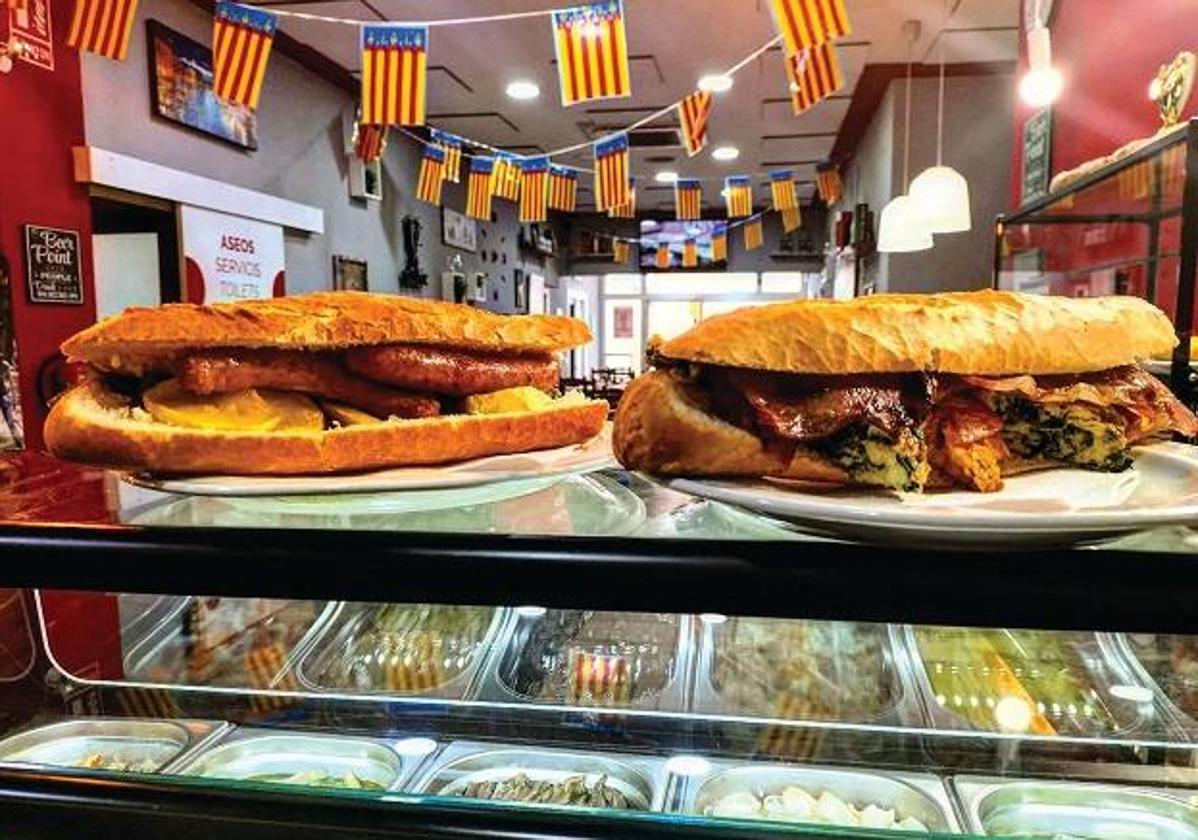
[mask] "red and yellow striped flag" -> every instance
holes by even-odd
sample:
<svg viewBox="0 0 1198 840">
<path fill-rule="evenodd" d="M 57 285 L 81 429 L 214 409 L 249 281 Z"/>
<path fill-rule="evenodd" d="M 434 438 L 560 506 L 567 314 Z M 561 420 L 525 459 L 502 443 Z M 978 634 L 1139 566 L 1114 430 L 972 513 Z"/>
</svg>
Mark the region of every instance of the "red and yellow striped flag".
<svg viewBox="0 0 1198 840">
<path fill-rule="evenodd" d="M 576 171 L 568 168 L 551 164 L 549 171 L 549 191 L 548 208 L 566 212 L 575 212 L 577 199 L 578 176 Z"/>
<path fill-rule="evenodd" d="M 72 21 L 67 41 L 69 45 L 113 60 L 125 60 L 132 28 L 137 12 L 138 0 L 76 0 Z"/>
<path fill-rule="evenodd" d="M 833 165 L 826 165 L 817 168 L 817 187 L 821 200 L 829 206 L 839 201 L 843 192 L 843 182 L 838 169 Z"/>
<path fill-rule="evenodd" d="M 698 249 L 696 240 L 688 237 L 684 242 L 682 256 L 682 268 L 695 268 L 698 264 Z"/>
<path fill-rule="evenodd" d="M 355 130 L 354 148 L 356 157 L 364 162 L 371 163 L 380 158 L 385 150 L 388 126 L 366 125 L 358 123 Z"/>
<path fill-rule="evenodd" d="M 433 128 L 430 132 L 430 138 L 432 142 L 442 148 L 445 153 L 444 180 L 453 183 L 460 183 L 460 178 L 462 155 L 462 139 L 448 132 Z"/>
<path fill-rule="evenodd" d="M 365 25 L 361 31 L 362 59 L 362 123 L 374 124 L 418 126 L 425 124 L 428 32 L 427 26 L 393 25 Z"/>
<path fill-rule="evenodd" d="M 519 200 L 521 179 L 519 159 L 515 156 L 501 151 L 495 159 L 491 178 L 492 194 L 496 197 L 511 201 Z"/>
<path fill-rule="evenodd" d="M 613 242 L 613 262 L 619 264 L 623 264 L 627 263 L 630 255 L 630 246 L 628 242 L 616 238 Z"/>
<path fill-rule="evenodd" d="M 797 204 L 794 208 L 786 209 L 780 211 L 782 226 L 784 232 L 789 233 L 797 229 L 801 226 L 801 211 Z"/>
<path fill-rule="evenodd" d="M 671 264 L 671 257 L 668 245 L 664 242 L 660 242 L 657 246 L 655 257 L 655 267 L 659 269 L 668 269 Z"/>
<path fill-rule="evenodd" d="M 763 233 L 763 228 L 761 218 L 757 217 L 745 223 L 743 227 L 743 240 L 745 248 L 748 252 L 762 246 L 764 240 Z"/>
<path fill-rule="evenodd" d="M 776 170 L 770 172 L 771 197 L 774 210 L 780 211 L 793 209 L 798 206 L 797 196 L 793 174 L 790 170 Z"/>
<path fill-rule="evenodd" d="M 217 0 L 214 19 L 213 50 L 214 74 L 213 88 L 216 96 L 222 100 L 237 105 L 244 105 L 253 110 L 257 107 L 277 24 L 275 15 L 258 9 L 253 9 L 223 0 Z"/>
<path fill-rule="evenodd" d="M 471 161 L 467 187 L 467 200 L 466 215 L 471 218 L 486 221 L 490 221 L 492 213 L 492 179 L 493 159 L 485 157 L 472 157 Z"/>
<path fill-rule="evenodd" d="M 606 0 L 552 12 L 552 19 L 562 104 L 568 106 L 592 100 L 631 96 L 627 45 L 622 4 L 621 0 Z"/>
<path fill-rule="evenodd" d="M 627 134 L 622 132 L 599 140 L 594 145 L 595 173 L 595 208 L 601 213 L 631 202 L 631 192 L 629 170 L 629 143 Z"/>
<path fill-rule="evenodd" d="M 677 220 L 696 220 L 702 218 L 702 194 L 700 181 L 693 179 L 680 179 L 675 182 L 675 196 L 676 216 Z"/>
<path fill-rule="evenodd" d="M 712 259 L 715 262 L 723 262 L 727 261 L 727 227 L 726 223 L 719 223 L 713 229 L 711 241 Z"/>
<path fill-rule="evenodd" d="M 518 216 L 520 223 L 543 222 L 548 219 L 549 159 L 545 156 L 524 158 L 521 163 L 521 195 Z"/>
<path fill-rule="evenodd" d="M 785 57 L 793 114 L 798 115 L 840 90 L 844 83 L 843 75 L 835 46 L 831 44 L 823 44 L 798 55 Z"/>
<path fill-rule="evenodd" d="M 727 209 L 727 217 L 732 218 L 739 218 L 751 215 L 753 211 L 753 200 L 751 179 L 747 176 L 728 176 L 725 180 L 725 186 L 724 190 Z"/>
<path fill-rule="evenodd" d="M 703 149 L 707 142 L 707 126 L 713 102 L 713 94 L 709 91 L 695 91 L 684 98 L 678 105 L 679 116 L 684 145 L 689 156 L 693 156 Z"/>
<path fill-rule="evenodd" d="M 783 36 L 786 55 L 794 55 L 812 47 L 851 33 L 851 26 L 848 20 L 843 0 L 769 0 L 777 26 Z"/>
<path fill-rule="evenodd" d="M 637 193 L 635 183 L 635 179 L 629 178 L 629 200 L 624 204 L 609 209 L 608 214 L 610 218 L 623 219 L 636 219 Z"/>
<path fill-rule="evenodd" d="M 425 144 L 418 177 L 416 196 L 420 201 L 440 206 L 443 182 L 445 153 L 441 148 L 430 144 Z"/>
</svg>

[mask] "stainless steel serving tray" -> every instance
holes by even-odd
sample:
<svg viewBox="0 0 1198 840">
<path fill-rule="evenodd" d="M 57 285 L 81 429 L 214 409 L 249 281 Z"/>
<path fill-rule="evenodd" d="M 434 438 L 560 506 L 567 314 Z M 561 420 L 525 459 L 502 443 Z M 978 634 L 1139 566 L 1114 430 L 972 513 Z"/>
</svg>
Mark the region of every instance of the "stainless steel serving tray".
<svg viewBox="0 0 1198 840">
<path fill-rule="evenodd" d="M 367 626 L 374 613 L 389 605 L 385 603 L 356 603 L 344 602 L 338 604 L 311 645 L 299 656 L 296 665 L 296 674 L 301 685 L 308 690 L 325 693 L 346 693 L 375 696 L 462 699 L 469 698 L 508 613 L 505 608 L 493 608 L 491 621 L 481 640 L 471 663 L 459 673 L 436 687 L 428 690 L 364 689 L 353 687 L 326 685 L 321 678 Z"/>
<path fill-rule="evenodd" d="M 518 656 L 528 640 L 528 636 L 536 622 L 543 620 L 543 614 L 521 615 L 521 610 L 511 610 L 486 662 L 475 699 L 486 701 L 557 706 L 574 709 L 599 710 L 610 708 L 590 705 L 575 705 L 568 702 L 534 698 L 514 691 L 502 675 L 510 656 Z M 674 670 L 663 689 L 656 693 L 645 693 L 632 699 L 629 703 L 611 708 L 618 712 L 629 710 L 648 711 L 687 712 L 687 692 L 693 657 L 693 618 L 688 615 L 679 615 L 674 660 Z"/>
<path fill-rule="evenodd" d="M 456 796 L 471 782 L 507 778 L 521 772 L 536 780 L 558 780 L 584 773 L 589 784 L 601 775 L 644 811 L 661 811 L 664 805 L 667 777 L 664 761 L 660 758 L 619 753 L 585 752 L 562 749 L 540 749 L 464 741 L 450 743 L 418 776 L 411 787 L 414 793 L 442 796 Z M 533 807 L 574 807 L 570 806 L 537 804 Z M 504 802 L 511 805 L 529 807 L 526 803 Z"/>
<path fill-rule="evenodd" d="M 1115 633 L 1113 634 L 1100 634 L 1100 639 L 1113 651 L 1113 655 L 1122 658 L 1140 681 L 1154 691 L 1160 705 L 1174 720 L 1177 727 L 1190 738 L 1198 738 L 1198 721 L 1173 700 L 1163 685 L 1155 678 L 1141 659 L 1126 634 Z"/>
<path fill-rule="evenodd" d="M 81 763 L 91 755 L 101 755 L 126 763 L 149 761 L 154 769 L 143 772 L 162 772 L 164 768 L 203 746 L 229 727 L 223 722 L 184 719 L 172 720 L 125 718 L 76 718 L 36 727 L 0 740 L 0 764 L 46 765 L 84 769 L 105 769 L 84 767 Z"/>
<path fill-rule="evenodd" d="M 901 641 L 895 639 L 889 625 L 877 625 L 878 642 L 883 660 L 883 675 L 892 698 L 876 714 L 856 717 L 794 718 L 795 721 L 813 720 L 882 725 L 922 725 L 923 717 L 917 694 L 908 672 L 906 659 L 895 651 L 901 646 Z M 698 625 L 699 636 L 692 701 L 692 711 L 706 714 L 758 718 L 782 718 L 768 710 L 758 711 L 734 704 L 716 687 L 712 672 L 716 663 L 716 633 L 728 623 L 716 624 L 700 621 Z M 729 617 L 728 622 L 739 620 Z"/>
<path fill-rule="evenodd" d="M 950 780 L 965 815 L 967 831 L 978 834 L 1026 835 L 1035 836 L 1072 835 L 1113 840 L 1136 840 L 1141 837 L 1156 840 L 1198 840 L 1198 808 L 1188 804 L 1175 792 L 1123 786 L 959 775 Z"/>
<path fill-rule="evenodd" d="M 380 790 L 397 790 L 420 764 L 423 758 L 404 758 L 386 741 L 374 738 L 303 733 L 264 729 L 238 728 L 207 748 L 190 754 L 187 761 L 174 766 L 171 771 L 180 775 L 282 784 L 296 784 L 252 777 L 320 770 L 334 776 L 351 772 L 358 777 L 378 784 Z M 329 789 L 340 789 L 333 786 L 323 786 Z"/>
<path fill-rule="evenodd" d="M 1143 692 L 1151 690 L 1140 681 L 1121 657 L 1111 658 L 1099 643 L 1098 634 L 1081 633 L 1077 636 L 1094 640 L 1095 652 L 1100 655 L 1103 666 L 1097 674 L 1080 651 L 1077 656 L 1082 671 L 1077 675 L 1093 688 L 1112 700 L 1110 706 L 1117 728 L 1113 733 L 1061 732 L 1057 733 L 1073 737 L 1108 737 L 1150 733 L 1161 738 L 1173 738 L 1175 728 L 1155 702 L 1155 695 L 1143 701 L 1122 698 L 1112 693 L 1111 688 L 1116 685 L 1128 686 Z M 963 717 L 945 708 L 938 703 L 933 685 L 918 644 L 916 627 L 906 624 L 899 629 L 909 670 L 918 689 L 925 714 L 936 728 L 969 731 L 996 731 L 981 730 Z"/>
</svg>

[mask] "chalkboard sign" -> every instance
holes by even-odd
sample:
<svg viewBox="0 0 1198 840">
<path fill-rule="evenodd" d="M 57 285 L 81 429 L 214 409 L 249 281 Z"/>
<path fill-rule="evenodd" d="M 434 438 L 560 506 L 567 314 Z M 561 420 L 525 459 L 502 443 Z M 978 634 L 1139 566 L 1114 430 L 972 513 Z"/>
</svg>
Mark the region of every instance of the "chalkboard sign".
<svg viewBox="0 0 1198 840">
<path fill-rule="evenodd" d="M 75 231 L 30 225 L 25 225 L 26 258 L 29 298 L 34 303 L 83 304 L 79 232 Z"/>
<path fill-rule="evenodd" d="M 1025 122 L 1023 132 L 1023 154 L 1021 204 L 1025 204 L 1047 195 L 1050 177 L 1052 112 L 1047 106 L 1032 116 Z"/>
</svg>

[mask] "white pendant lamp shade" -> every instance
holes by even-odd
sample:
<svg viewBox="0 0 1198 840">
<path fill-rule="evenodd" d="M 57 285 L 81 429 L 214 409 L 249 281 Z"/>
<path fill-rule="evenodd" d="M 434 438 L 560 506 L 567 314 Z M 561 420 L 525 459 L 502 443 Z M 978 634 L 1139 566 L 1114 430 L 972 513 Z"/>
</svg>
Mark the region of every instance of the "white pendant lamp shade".
<svg viewBox="0 0 1198 840">
<path fill-rule="evenodd" d="M 932 237 L 919 213 L 919 208 L 908 195 L 900 195 L 891 200 L 883 209 L 880 220 L 877 251 L 887 253 L 910 252 L 926 250 L 933 247 Z"/>
<path fill-rule="evenodd" d="M 969 189 L 966 179 L 952 167 L 937 165 L 927 169 L 915 178 L 910 185 L 909 196 L 929 233 L 952 233 L 971 230 L 971 221 Z"/>
</svg>

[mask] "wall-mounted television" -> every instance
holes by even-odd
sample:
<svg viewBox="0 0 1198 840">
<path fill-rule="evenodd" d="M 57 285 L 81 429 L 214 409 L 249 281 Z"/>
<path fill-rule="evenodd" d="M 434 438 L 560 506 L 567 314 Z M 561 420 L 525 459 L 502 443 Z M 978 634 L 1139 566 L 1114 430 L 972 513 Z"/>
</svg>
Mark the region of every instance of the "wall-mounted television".
<svg viewBox="0 0 1198 840">
<path fill-rule="evenodd" d="M 725 225 L 722 221 L 707 220 L 685 221 L 644 219 L 640 223 L 639 267 L 645 271 L 682 271 L 682 256 L 687 238 L 696 240 L 697 265 L 684 270 L 709 270 L 725 268 L 726 262 L 713 262 L 711 240 L 717 225 Z M 670 252 L 670 264 L 668 268 L 659 266 L 657 262 L 658 247 L 664 243 Z"/>
</svg>

